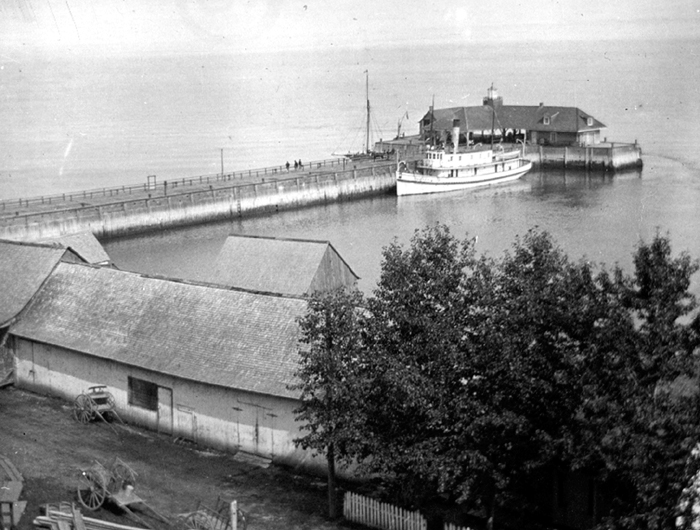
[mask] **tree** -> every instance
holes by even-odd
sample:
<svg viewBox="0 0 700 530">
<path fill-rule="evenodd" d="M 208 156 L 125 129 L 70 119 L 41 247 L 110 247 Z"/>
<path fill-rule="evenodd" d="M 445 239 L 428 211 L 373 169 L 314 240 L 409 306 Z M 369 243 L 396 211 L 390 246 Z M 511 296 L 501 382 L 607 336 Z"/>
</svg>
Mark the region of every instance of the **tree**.
<svg viewBox="0 0 700 530">
<path fill-rule="evenodd" d="M 564 466 L 571 457 L 570 450 L 577 429 L 576 414 L 581 405 L 584 361 L 608 312 L 608 302 L 602 291 L 601 282 L 588 263 L 572 263 L 547 233 L 531 230 L 521 239 L 517 237 L 511 252 L 506 252 L 501 260 L 482 260 L 472 276 L 470 285 L 481 285 L 481 296 L 472 302 L 479 319 L 472 323 L 471 354 L 463 360 L 470 373 L 453 409 L 458 411 L 455 447 L 468 447 L 471 451 L 470 460 L 479 462 L 478 468 L 471 466 L 461 475 L 455 475 L 452 487 L 463 492 L 465 498 L 478 493 L 493 526 L 497 508 L 516 505 L 521 509 L 520 518 L 535 508 L 532 484 L 547 476 L 552 467 Z"/>
<path fill-rule="evenodd" d="M 403 501 L 419 499 L 424 492 L 436 492 L 439 479 L 439 442 L 445 431 L 444 421 L 450 405 L 446 395 L 454 384 L 456 374 L 450 371 L 450 359 L 458 357 L 464 337 L 462 318 L 465 296 L 472 296 L 465 288 L 465 273 L 474 263 L 474 241 L 457 242 L 445 225 L 436 225 L 414 233 L 407 249 L 395 241 L 384 250 L 381 275 L 377 288 L 367 303 L 366 360 L 372 366 L 370 394 L 364 398 L 365 438 L 368 442 L 364 456 L 367 470 L 391 478 Z"/>
<path fill-rule="evenodd" d="M 699 264 L 684 254 L 672 258 L 670 240 L 657 234 L 650 244 L 640 243 L 634 257 L 635 269 L 631 276 L 616 266 L 611 272 L 582 261 L 574 264 L 544 231 L 531 230 L 499 259 L 475 257 L 474 240 L 457 241 L 443 224 L 415 232 L 407 249 L 395 242 L 384 249 L 380 282 L 360 313 L 361 296 L 338 292 L 313 298 L 303 320 L 300 378 L 303 401 L 297 416 L 309 433 L 296 442 L 327 453 L 331 472 L 335 460 L 358 463 L 360 471 L 378 473 L 415 504 L 436 494 L 485 512 L 491 529 L 514 508 L 523 528 L 537 513 L 532 485 L 554 470 L 586 473 L 605 493 L 606 504 L 598 513 L 603 528 L 672 528 L 681 507 L 689 511 L 700 495 L 689 487 L 698 478 L 700 459 L 691 455 L 700 440 L 700 319 L 689 283 Z"/>
<path fill-rule="evenodd" d="M 632 331 L 625 334 L 626 348 L 609 348 L 616 352 L 589 368 L 588 379 L 592 382 L 582 414 L 581 429 L 587 440 L 583 454 L 592 462 L 598 459 L 597 474 L 608 487 L 613 501 L 611 513 L 601 525 L 610 528 L 671 528 L 675 526 L 680 498 L 697 471 L 697 460 L 690 455 L 700 439 L 700 401 L 698 389 L 698 336 L 690 314 L 697 308 L 695 298 L 689 290 L 692 275 L 698 270 L 698 263 L 685 254 L 673 259 L 669 237 L 657 234 L 649 244 L 641 241 L 634 256 L 635 272 L 629 277 L 617 268 L 612 290 L 632 323 Z"/>
<path fill-rule="evenodd" d="M 360 352 L 361 336 L 361 319 L 359 313 L 363 295 L 358 291 L 349 291 L 342 288 L 333 291 L 316 293 L 308 302 L 308 311 L 299 321 L 301 332 L 299 355 L 298 383 L 289 387 L 300 392 L 301 405 L 295 410 L 296 420 L 302 423 L 302 430 L 309 431 L 306 435 L 294 440 L 295 444 L 306 449 L 313 449 L 326 455 L 328 468 L 328 487 L 329 517 L 337 518 L 337 504 L 335 492 L 335 468 L 336 460 L 347 463 L 352 459 L 354 445 L 360 438 L 356 404 L 363 396 L 361 377 L 362 373 Z"/>
<path fill-rule="evenodd" d="M 408 250 L 394 243 L 385 250 L 380 281 L 373 297 L 368 300 L 367 363 L 373 365 L 371 391 L 363 401 L 370 470 L 391 477 L 416 499 L 419 486 L 435 494 L 449 495 L 452 500 L 485 509 L 492 524 L 497 507 L 516 497 L 520 506 L 528 496 L 531 479 L 557 459 L 563 459 L 571 441 L 575 413 L 580 405 L 579 377 L 583 354 L 605 301 L 588 265 L 573 265 L 546 233 L 530 232 L 501 261 L 475 257 L 473 239 L 458 243 L 444 226 L 437 225 L 415 233 Z"/>
<path fill-rule="evenodd" d="M 675 357 L 682 363 L 686 356 L 675 356 L 679 349 L 687 346 L 691 328 L 685 323 L 680 322 L 697 308 L 696 298 L 689 290 L 692 275 L 697 271 L 700 265 L 687 254 L 683 253 L 677 258 L 672 257 L 670 237 L 657 234 L 649 244 L 640 243 L 634 256 L 635 272 L 634 276 L 628 284 L 628 302 L 640 323 L 639 327 L 641 372 L 642 384 L 649 378 L 652 383 L 661 378 L 676 375 L 683 367 L 672 361 Z"/>
</svg>

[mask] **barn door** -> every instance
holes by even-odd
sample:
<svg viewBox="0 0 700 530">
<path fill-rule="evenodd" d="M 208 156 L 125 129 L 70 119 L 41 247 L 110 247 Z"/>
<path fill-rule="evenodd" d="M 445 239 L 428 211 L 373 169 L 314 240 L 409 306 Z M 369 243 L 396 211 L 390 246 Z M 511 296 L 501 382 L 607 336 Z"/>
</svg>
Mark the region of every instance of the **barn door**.
<svg viewBox="0 0 700 530">
<path fill-rule="evenodd" d="M 158 432 L 169 434 L 172 434 L 173 428 L 173 404 L 172 389 L 158 386 Z"/>
<path fill-rule="evenodd" d="M 193 409 L 182 405 L 177 405 L 177 434 L 186 440 L 196 442 L 196 420 Z"/>
</svg>

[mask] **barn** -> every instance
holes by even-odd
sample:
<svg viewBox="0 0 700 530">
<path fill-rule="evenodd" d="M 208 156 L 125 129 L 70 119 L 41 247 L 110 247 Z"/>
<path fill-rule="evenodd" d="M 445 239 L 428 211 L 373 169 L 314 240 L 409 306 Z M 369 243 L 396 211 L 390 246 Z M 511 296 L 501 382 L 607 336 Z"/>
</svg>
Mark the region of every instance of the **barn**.
<svg viewBox="0 0 700 530">
<path fill-rule="evenodd" d="M 118 412 L 123 420 L 224 451 L 252 453 L 281 463 L 308 467 L 323 466 L 309 453 L 295 447 L 292 440 L 300 433 L 292 412 L 298 404 L 298 393 L 289 389 L 298 363 L 298 317 L 305 313 L 307 304 L 302 298 L 165 279 L 85 264 L 59 262 L 23 313 L 10 329 L 6 340 L 16 359 L 16 385 L 30 390 L 52 394 L 71 400 L 95 384 L 106 384 L 114 395 Z"/>
<path fill-rule="evenodd" d="M 203 279 L 209 282 L 252 290 L 278 293 L 296 296 L 309 296 L 318 291 L 327 291 L 343 287 L 355 290 L 358 277 L 329 241 L 240 235 L 231 235 L 226 240 L 217 257 L 212 275 Z"/>
<path fill-rule="evenodd" d="M 0 294 L 0 386 L 12 381 L 14 364 L 11 352 L 7 349 L 6 344 L 7 333 L 10 325 L 15 322 L 21 312 L 25 308 L 59 263 L 64 261 L 77 262 L 82 261 L 74 252 L 68 249 L 51 245 L 0 240 L 0 274 L 3 284 Z"/>
</svg>

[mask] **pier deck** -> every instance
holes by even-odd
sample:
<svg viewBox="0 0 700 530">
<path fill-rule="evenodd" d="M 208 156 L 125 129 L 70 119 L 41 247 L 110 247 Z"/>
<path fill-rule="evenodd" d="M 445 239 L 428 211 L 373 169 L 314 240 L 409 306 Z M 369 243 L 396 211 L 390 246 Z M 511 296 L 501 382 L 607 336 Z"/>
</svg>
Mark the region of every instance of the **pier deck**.
<svg viewBox="0 0 700 530">
<path fill-rule="evenodd" d="M 129 234 L 162 228 L 211 221 L 252 212 L 275 211 L 286 208 L 300 207 L 325 201 L 387 190 L 394 184 L 396 162 L 385 158 L 354 160 L 345 157 L 306 163 L 302 168 L 296 169 L 280 166 L 179 179 L 158 181 L 150 177 L 141 185 L 95 189 L 56 195 L 4 200 L 0 201 L 0 238 L 19 240 L 43 239 L 88 230 L 98 237 L 106 237 Z"/>
<path fill-rule="evenodd" d="M 129 201 L 174 195 L 179 193 L 218 190 L 244 185 L 256 184 L 326 174 L 356 168 L 370 167 L 379 163 L 383 164 L 388 163 L 386 159 L 354 161 L 344 158 L 335 158 L 305 164 L 302 170 L 280 166 L 218 174 L 190 177 L 173 180 L 156 180 L 138 185 L 121 186 L 78 191 L 60 194 L 0 200 L 0 221 L 22 215 L 54 212 L 58 210 L 80 207 L 99 206 L 121 201 Z"/>
</svg>

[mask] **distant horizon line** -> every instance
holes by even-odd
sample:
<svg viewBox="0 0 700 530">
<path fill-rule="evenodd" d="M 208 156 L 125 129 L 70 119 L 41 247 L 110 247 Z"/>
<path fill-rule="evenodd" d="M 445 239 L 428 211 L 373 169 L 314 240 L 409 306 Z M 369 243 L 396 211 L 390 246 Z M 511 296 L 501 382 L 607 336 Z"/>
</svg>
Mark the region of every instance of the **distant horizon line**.
<svg viewBox="0 0 700 530">
<path fill-rule="evenodd" d="M 65 57 L 73 56 L 112 57 L 120 56 L 125 57 L 150 55 L 155 57 L 176 55 L 187 56 L 228 55 L 248 55 L 276 53 L 298 53 L 328 50 L 350 51 L 368 49 L 425 48 L 436 46 L 483 46 L 487 44 L 507 44 L 536 45 L 557 42 L 575 43 L 638 42 L 700 42 L 700 36 L 690 35 L 659 36 L 640 35 L 622 35 L 624 36 L 593 40 L 574 36 L 560 38 L 504 39 L 473 40 L 445 39 L 444 40 L 418 43 L 405 41 L 370 43 L 364 45 L 328 43 L 324 45 L 233 49 L 235 48 L 216 47 L 207 49 L 202 46 L 172 46 L 160 43 L 152 46 L 124 47 L 117 44 L 103 45 L 80 45 L 34 46 L 24 43 L 5 43 L 5 48 L 0 56 L 0 64 L 7 62 L 18 62 L 14 54 L 24 57 L 28 56 Z"/>
</svg>

